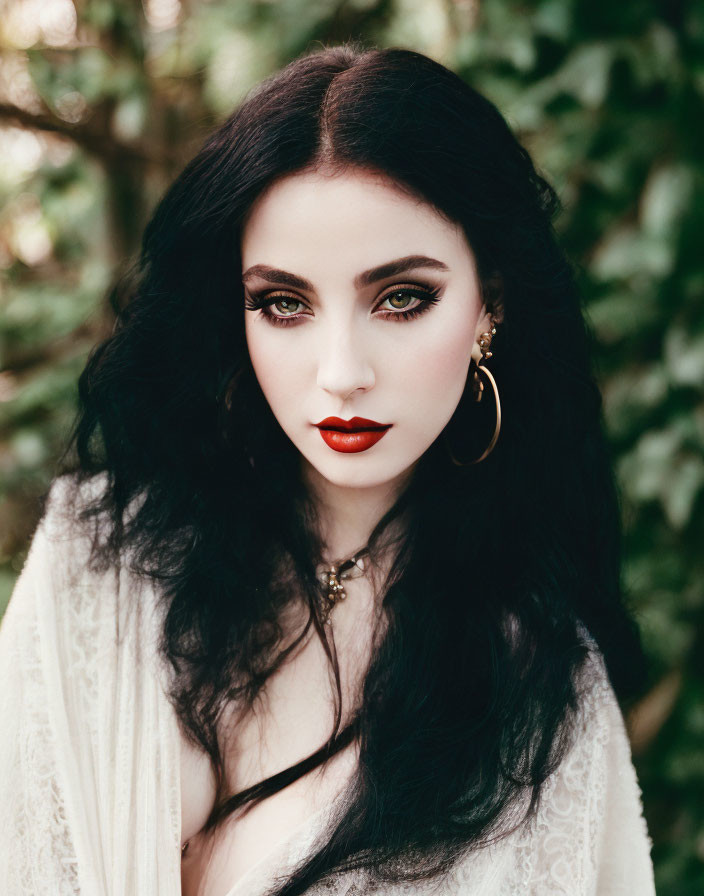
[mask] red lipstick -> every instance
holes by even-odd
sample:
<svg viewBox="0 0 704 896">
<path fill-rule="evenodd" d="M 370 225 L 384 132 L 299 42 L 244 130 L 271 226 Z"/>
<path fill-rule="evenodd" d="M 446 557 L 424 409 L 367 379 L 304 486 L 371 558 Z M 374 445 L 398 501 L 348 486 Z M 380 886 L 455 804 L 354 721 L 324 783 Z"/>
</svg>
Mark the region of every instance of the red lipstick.
<svg viewBox="0 0 704 896">
<path fill-rule="evenodd" d="M 392 424 L 381 424 L 375 421 L 355 416 L 348 421 L 335 417 L 327 417 L 315 425 L 319 428 L 321 436 L 328 446 L 334 450 L 344 453 L 355 453 L 366 450 L 378 442 L 385 434 Z"/>
</svg>

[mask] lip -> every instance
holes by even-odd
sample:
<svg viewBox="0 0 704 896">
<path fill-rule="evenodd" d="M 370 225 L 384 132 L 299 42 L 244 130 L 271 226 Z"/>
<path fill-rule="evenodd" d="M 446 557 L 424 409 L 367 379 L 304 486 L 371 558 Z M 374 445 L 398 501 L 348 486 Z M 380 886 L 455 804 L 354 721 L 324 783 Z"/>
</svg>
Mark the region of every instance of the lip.
<svg viewBox="0 0 704 896">
<path fill-rule="evenodd" d="M 355 416 L 348 421 L 342 419 L 337 417 L 327 417 L 315 425 L 321 430 L 332 431 L 350 432 L 381 431 L 385 432 L 392 424 L 384 424 L 365 418 Z"/>
<path fill-rule="evenodd" d="M 320 428 L 321 437 L 330 448 L 340 453 L 355 453 L 364 451 L 369 449 L 384 437 L 390 427 L 385 428 L 350 431 L 347 432 Z"/>
<path fill-rule="evenodd" d="M 314 425 L 318 426 L 322 438 L 331 449 L 343 453 L 355 453 L 367 450 L 380 441 L 393 424 L 382 424 L 366 418 L 354 417 L 347 421 L 337 417 L 328 417 Z"/>
</svg>

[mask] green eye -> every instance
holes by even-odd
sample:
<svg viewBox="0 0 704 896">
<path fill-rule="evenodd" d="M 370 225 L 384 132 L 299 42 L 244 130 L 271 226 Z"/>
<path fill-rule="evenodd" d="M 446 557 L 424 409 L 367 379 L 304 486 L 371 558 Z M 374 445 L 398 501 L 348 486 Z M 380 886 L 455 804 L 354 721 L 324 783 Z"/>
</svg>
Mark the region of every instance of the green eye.
<svg viewBox="0 0 704 896">
<path fill-rule="evenodd" d="M 280 305 L 281 306 L 287 305 L 291 306 L 300 305 L 301 303 L 300 301 L 291 299 L 284 298 L 271 303 L 281 310 L 292 310 L 290 309 L 281 309 Z"/>
<path fill-rule="evenodd" d="M 414 298 L 407 291 L 399 290 L 386 297 L 384 301 L 394 302 L 400 300 L 407 303 Z M 400 308 L 399 310 L 405 310 L 405 305 L 404 308 Z"/>
<path fill-rule="evenodd" d="M 425 286 L 418 284 L 410 284 L 406 286 L 398 286 L 386 293 L 375 309 L 377 318 L 381 309 L 381 320 L 407 321 L 424 313 L 439 300 L 440 287 Z M 273 326 L 285 326 L 294 325 L 311 315 L 293 312 L 296 306 L 306 307 L 304 302 L 292 296 L 266 293 L 258 296 L 253 296 L 245 302 L 245 308 L 252 311 L 261 309 L 263 315 Z M 410 309 L 406 306 L 416 298 L 420 302 Z M 379 306 L 386 302 L 391 303 L 391 308 L 384 309 Z M 274 313 L 269 309 L 275 305 L 279 313 Z"/>
</svg>

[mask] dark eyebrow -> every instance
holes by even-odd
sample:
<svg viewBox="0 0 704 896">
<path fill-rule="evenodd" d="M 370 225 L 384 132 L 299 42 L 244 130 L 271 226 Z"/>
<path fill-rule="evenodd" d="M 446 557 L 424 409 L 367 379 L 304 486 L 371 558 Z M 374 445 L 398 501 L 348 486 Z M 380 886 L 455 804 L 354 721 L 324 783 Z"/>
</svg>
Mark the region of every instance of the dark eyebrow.
<svg viewBox="0 0 704 896">
<path fill-rule="evenodd" d="M 380 280 L 417 268 L 429 268 L 448 272 L 449 268 L 445 263 L 436 259 L 420 255 L 412 255 L 390 261 L 361 273 L 354 278 L 353 284 L 355 288 L 359 289 Z M 242 278 L 243 283 L 256 276 L 281 285 L 285 285 L 304 290 L 313 291 L 313 286 L 309 281 L 297 275 L 265 265 L 253 265 L 243 273 Z"/>
</svg>

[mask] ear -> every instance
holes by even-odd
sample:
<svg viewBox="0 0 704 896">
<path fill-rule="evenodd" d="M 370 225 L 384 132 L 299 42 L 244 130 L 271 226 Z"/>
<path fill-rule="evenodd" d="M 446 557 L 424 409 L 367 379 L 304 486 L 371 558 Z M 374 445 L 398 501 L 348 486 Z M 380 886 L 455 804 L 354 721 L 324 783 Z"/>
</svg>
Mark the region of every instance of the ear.
<svg viewBox="0 0 704 896">
<path fill-rule="evenodd" d="M 474 339 L 477 343 L 482 333 L 490 332 L 492 325 L 490 318 L 491 311 L 486 309 L 486 305 L 483 305 L 475 329 Z"/>
<path fill-rule="evenodd" d="M 479 363 L 483 356 L 479 344 L 479 340 L 482 334 L 486 332 L 490 332 L 491 328 L 490 312 L 483 306 L 475 328 L 474 339 L 471 354 L 472 359 L 474 360 L 475 364 Z"/>
<path fill-rule="evenodd" d="M 474 338 L 477 343 L 482 334 L 489 332 L 489 334 L 494 326 L 498 329 L 499 324 L 503 321 L 503 311 L 501 307 L 488 309 L 485 305 L 483 306 L 476 324 Z"/>
<path fill-rule="evenodd" d="M 491 313 L 495 325 L 501 324 L 504 318 L 503 298 L 504 288 L 503 279 L 499 271 L 495 271 L 485 279 L 482 285 L 482 297 L 484 301 L 484 309 Z M 489 320 L 485 320 L 486 325 L 482 331 L 485 332 L 489 324 Z"/>
<path fill-rule="evenodd" d="M 495 272 L 484 280 L 482 287 L 483 306 L 475 329 L 475 342 L 485 332 L 490 332 L 492 324 L 497 325 L 504 321 L 503 300 L 503 280 L 499 273 Z"/>
<path fill-rule="evenodd" d="M 500 275 L 496 274 L 488 279 L 484 285 L 483 292 L 485 299 L 475 329 L 474 341 L 472 351 L 472 357 L 477 365 L 483 357 L 479 346 L 479 340 L 482 334 L 489 332 L 503 322 L 504 316 L 502 298 L 502 281 Z"/>
</svg>

